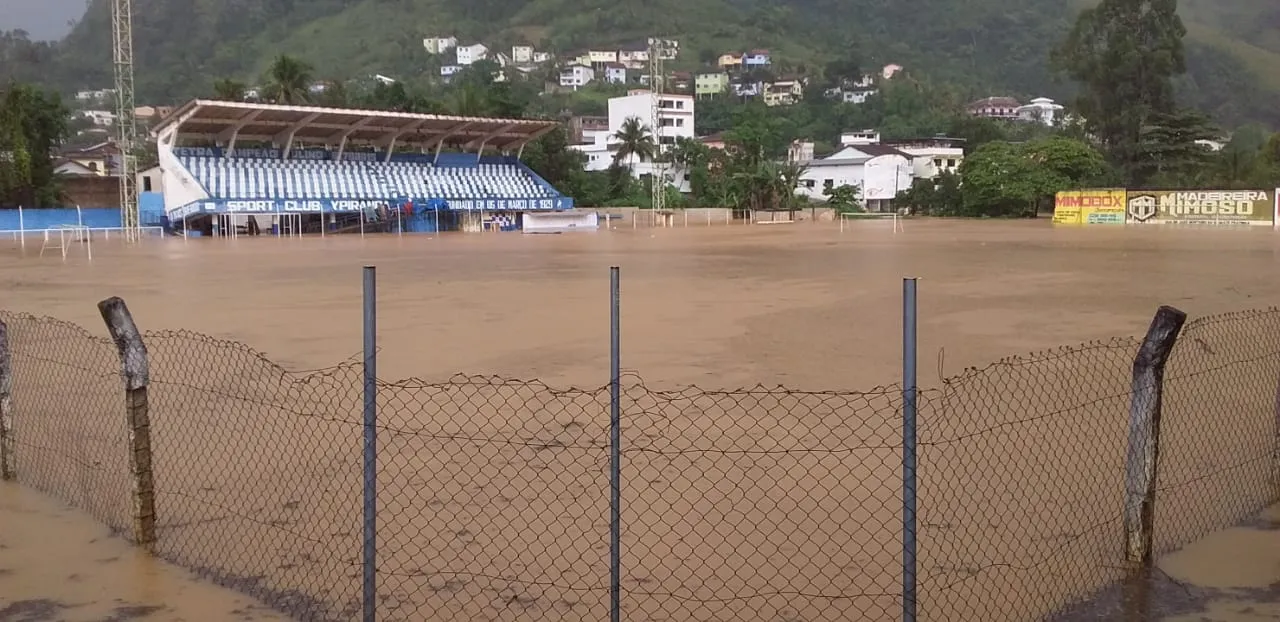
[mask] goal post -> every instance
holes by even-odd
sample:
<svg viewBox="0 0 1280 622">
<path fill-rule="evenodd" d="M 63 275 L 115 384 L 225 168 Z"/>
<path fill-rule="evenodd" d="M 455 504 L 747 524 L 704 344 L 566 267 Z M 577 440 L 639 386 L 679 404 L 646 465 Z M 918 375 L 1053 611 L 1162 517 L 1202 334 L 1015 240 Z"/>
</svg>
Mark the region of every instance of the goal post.
<svg viewBox="0 0 1280 622">
<path fill-rule="evenodd" d="M 840 232 L 842 233 L 853 228 L 853 223 L 857 221 L 876 221 L 890 223 L 892 227 L 892 233 L 905 232 L 901 216 L 896 212 L 871 213 L 855 212 L 844 212 L 840 213 Z"/>
</svg>

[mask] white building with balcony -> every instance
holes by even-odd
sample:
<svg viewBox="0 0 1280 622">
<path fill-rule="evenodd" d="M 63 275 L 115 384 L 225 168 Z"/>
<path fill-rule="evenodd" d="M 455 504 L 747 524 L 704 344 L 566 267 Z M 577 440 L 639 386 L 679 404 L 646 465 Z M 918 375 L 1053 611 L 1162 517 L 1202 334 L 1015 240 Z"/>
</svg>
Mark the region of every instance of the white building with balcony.
<svg viewBox="0 0 1280 622">
<path fill-rule="evenodd" d="M 570 147 L 587 155 L 586 170 L 596 171 L 609 169 L 620 142 L 615 137 L 629 118 L 637 118 L 650 132 L 659 149 L 669 149 L 681 138 L 694 139 L 695 99 L 691 95 L 662 94 L 658 100 L 658 128 L 654 132 L 653 123 L 655 95 L 648 90 L 638 89 L 630 92 L 627 96 L 611 98 L 608 103 L 608 131 L 595 134 L 588 143 Z M 654 169 L 652 161 L 629 158 L 619 163 L 630 167 L 634 176 L 639 177 L 652 174 Z M 682 171 L 669 169 L 666 173 L 670 182 L 684 190 L 688 187 Z"/>
<path fill-rule="evenodd" d="M 885 144 L 905 153 L 911 157 L 914 178 L 931 179 L 946 171 L 956 175 L 964 158 L 965 139 L 945 137 L 940 135 L 928 138 L 889 140 Z"/>
</svg>

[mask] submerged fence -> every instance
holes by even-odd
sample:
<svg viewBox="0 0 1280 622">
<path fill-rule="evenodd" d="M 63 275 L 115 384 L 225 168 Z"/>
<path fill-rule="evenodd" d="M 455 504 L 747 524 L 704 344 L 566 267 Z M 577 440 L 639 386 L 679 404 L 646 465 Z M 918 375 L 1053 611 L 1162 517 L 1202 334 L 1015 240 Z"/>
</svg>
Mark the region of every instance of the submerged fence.
<svg viewBox="0 0 1280 622">
<path fill-rule="evenodd" d="M 535 381 L 486 376 L 388 382 L 375 380 L 372 273 L 367 273 L 366 358 L 311 372 L 290 373 L 247 346 L 183 331 L 139 333 L 118 298 L 100 303 L 109 336 L 58 320 L 0 312 L 0 472 L 77 506 L 156 554 L 260 599 L 298 619 L 723 620 L 1020 620 L 1054 618 L 1133 603 L 1095 601 L 1111 587 L 1141 574 L 1154 557 L 1242 519 L 1277 499 L 1277 420 L 1280 379 L 1280 309 L 1238 313 L 1189 321 L 1176 310 L 1161 308 L 1146 339 L 1114 339 L 1008 359 L 946 379 L 939 387 L 917 388 L 913 375 L 914 282 L 906 284 L 904 384 L 861 391 L 797 391 L 779 387 L 659 389 L 621 370 L 617 271 L 613 272 L 613 367 L 596 387 L 560 390 Z"/>
</svg>

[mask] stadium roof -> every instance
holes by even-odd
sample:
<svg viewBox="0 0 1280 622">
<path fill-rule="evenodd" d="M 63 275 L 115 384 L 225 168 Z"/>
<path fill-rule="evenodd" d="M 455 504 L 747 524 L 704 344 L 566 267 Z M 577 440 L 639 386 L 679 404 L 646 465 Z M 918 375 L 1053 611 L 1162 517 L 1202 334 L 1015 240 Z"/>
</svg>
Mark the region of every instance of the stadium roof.
<svg viewBox="0 0 1280 622">
<path fill-rule="evenodd" d="M 375 144 L 381 146 L 416 146 L 427 148 L 447 144 L 475 150 L 487 145 L 504 152 L 516 149 L 555 128 L 559 122 L 547 120 L 484 118 L 383 111 L 206 100 L 197 99 L 177 108 L 156 125 L 152 133 L 163 141 L 191 140 L 224 143 L 234 140 L 267 141 L 278 143 L 304 142 L 310 144 Z"/>
</svg>

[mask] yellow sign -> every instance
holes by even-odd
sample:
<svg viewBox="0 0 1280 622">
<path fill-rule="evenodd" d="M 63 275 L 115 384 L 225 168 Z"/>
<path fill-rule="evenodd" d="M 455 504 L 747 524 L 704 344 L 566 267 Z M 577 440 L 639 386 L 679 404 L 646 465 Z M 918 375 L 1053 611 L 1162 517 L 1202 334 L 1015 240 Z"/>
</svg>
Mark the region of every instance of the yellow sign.
<svg viewBox="0 0 1280 622">
<path fill-rule="evenodd" d="M 1058 192 L 1055 199 L 1054 224 L 1124 224 L 1126 217 L 1126 191 L 1122 189 L 1092 189 L 1088 190 Z M 1062 218 L 1058 218 L 1061 212 Z"/>
</svg>

